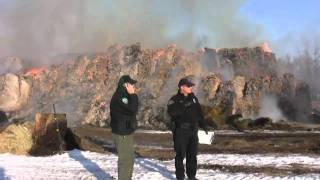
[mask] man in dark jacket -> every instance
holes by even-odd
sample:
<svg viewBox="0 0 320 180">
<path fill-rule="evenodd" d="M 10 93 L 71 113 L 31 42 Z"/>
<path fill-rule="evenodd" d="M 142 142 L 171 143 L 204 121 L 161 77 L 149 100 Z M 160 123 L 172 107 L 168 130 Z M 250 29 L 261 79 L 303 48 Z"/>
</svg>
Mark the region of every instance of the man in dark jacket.
<svg viewBox="0 0 320 180">
<path fill-rule="evenodd" d="M 192 91 L 192 88 L 194 85 L 189 78 L 184 78 L 180 80 L 178 85 L 179 89 L 178 93 L 171 98 L 168 103 L 168 114 L 170 115 L 174 125 L 173 131 L 174 149 L 176 153 L 175 161 L 176 175 L 177 180 L 184 179 L 185 175 L 184 173 L 185 171 L 183 163 L 184 158 L 186 157 L 186 171 L 188 178 L 193 180 L 196 179 L 197 163 L 198 141 L 198 127 L 202 128 L 207 132 L 207 128 L 201 108 L 197 98 Z"/>
<path fill-rule="evenodd" d="M 118 154 L 118 180 L 127 180 L 131 179 L 133 170 L 134 160 L 134 150 L 133 133 L 136 129 L 137 123 L 136 115 L 138 110 L 138 97 L 135 93 L 134 83 L 138 82 L 134 80 L 129 76 L 124 74 L 119 80 L 117 89 L 112 98 L 110 104 L 110 112 L 111 120 L 110 125 L 112 130 L 112 134 L 116 147 Z"/>
</svg>

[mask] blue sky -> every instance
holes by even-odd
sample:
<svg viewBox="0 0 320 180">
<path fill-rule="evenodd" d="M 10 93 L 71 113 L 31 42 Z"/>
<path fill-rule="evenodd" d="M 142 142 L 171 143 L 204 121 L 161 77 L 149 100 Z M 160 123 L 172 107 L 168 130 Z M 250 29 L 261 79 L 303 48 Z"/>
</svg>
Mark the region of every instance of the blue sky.
<svg viewBox="0 0 320 180">
<path fill-rule="evenodd" d="M 320 0 L 256 0 L 248 0 L 245 5 L 241 9 L 241 13 L 245 15 L 250 20 L 262 26 L 267 33 L 272 36 L 273 39 L 277 39 L 282 37 L 288 34 L 299 34 L 305 32 L 311 32 L 315 30 L 320 31 Z"/>
</svg>

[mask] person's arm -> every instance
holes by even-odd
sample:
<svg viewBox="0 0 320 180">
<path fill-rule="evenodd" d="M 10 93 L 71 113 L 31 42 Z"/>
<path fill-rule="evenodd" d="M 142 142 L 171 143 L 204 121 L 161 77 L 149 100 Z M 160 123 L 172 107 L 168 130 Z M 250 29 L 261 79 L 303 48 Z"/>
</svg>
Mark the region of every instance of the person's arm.
<svg viewBox="0 0 320 180">
<path fill-rule="evenodd" d="M 195 97 L 194 97 L 196 100 L 196 106 L 199 118 L 199 127 L 201 127 L 206 133 L 207 135 L 208 133 L 208 126 L 205 120 L 201 106 L 197 98 Z"/>
<path fill-rule="evenodd" d="M 126 90 L 129 95 L 128 97 L 121 97 L 121 99 L 118 99 L 118 102 L 122 111 L 126 114 L 131 115 L 135 115 L 137 113 L 138 109 L 138 97 L 135 92 L 135 88 L 134 85 L 127 83 L 124 84 Z"/>
<path fill-rule="evenodd" d="M 118 100 L 118 104 L 119 104 L 122 111 L 126 114 L 131 115 L 135 115 L 138 111 L 138 96 L 136 94 L 132 94 L 127 98 L 119 98 Z"/>
</svg>

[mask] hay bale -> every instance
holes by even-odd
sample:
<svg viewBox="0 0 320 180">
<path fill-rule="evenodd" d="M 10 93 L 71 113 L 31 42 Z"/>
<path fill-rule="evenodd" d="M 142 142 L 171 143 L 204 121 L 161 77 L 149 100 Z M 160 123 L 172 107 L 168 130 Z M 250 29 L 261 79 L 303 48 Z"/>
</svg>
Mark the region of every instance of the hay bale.
<svg viewBox="0 0 320 180">
<path fill-rule="evenodd" d="M 67 123 L 66 114 L 51 114 L 37 113 L 35 117 L 35 123 L 33 135 L 34 145 L 31 150 L 29 154 L 36 155 L 51 155 L 57 153 L 66 149 L 64 138 L 67 131 Z"/>
<path fill-rule="evenodd" d="M 226 122 L 229 126 L 231 128 L 235 129 L 239 131 L 242 131 L 249 128 L 250 127 L 248 127 L 251 122 L 251 119 L 243 119 L 243 118 L 242 114 L 235 114 L 233 115 L 232 115 L 228 117 Z"/>
<path fill-rule="evenodd" d="M 261 117 L 257 119 L 256 119 L 253 121 L 249 123 L 249 127 L 254 128 L 268 128 L 272 127 L 272 119 L 267 117 Z"/>
<path fill-rule="evenodd" d="M 228 116 L 226 121 L 226 125 L 227 124 L 232 127 L 234 127 L 236 122 L 237 121 L 238 121 L 243 118 L 242 114 L 235 114 Z"/>
<path fill-rule="evenodd" d="M 1 144 L 0 149 L 0 153 L 4 153 L 23 154 L 28 154 L 33 145 L 32 132 L 32 127 L 33 127 L 32 123 L 28 122 L 21 124 L 12 124 L 10 125 L 0 133 L 0 140 Z"/>
<path fill-rule="evenodd" d="M 0 153 L 24 154 L 41 155 L 51 155 L 66 149 L 64 139 L 67 129 L 67 125 L 66 114 L 43 114 L 39 113 L 36 115 L 36 119 L 35 123 L 27 122 L 19 124 L 14 124 L 6 125 L 3 129 L 0 134 L 0 140 L 1 144 L 0 149 Z M 59 127 L 58 129 L 57 124 Z"/>
<path fill-rule="evenodd" d="M 252 120 L 250 119 L 242 119 L 235 122 L 235 127 L 238 131 L 242 131 L 248 129 L 249 129 L 249 124 L 250 124 Z"/>
<path fill-rule="evenodd" d="M 207 121 L 208 125 L 213 127 L 215 128 L 219 128 L 219 129 L 226 125 L 227 113 L 224 109 L 219 106 L 216 106 L 212 107 L 202 107 L 204 114 L 205 118 Z"/>
</svg>

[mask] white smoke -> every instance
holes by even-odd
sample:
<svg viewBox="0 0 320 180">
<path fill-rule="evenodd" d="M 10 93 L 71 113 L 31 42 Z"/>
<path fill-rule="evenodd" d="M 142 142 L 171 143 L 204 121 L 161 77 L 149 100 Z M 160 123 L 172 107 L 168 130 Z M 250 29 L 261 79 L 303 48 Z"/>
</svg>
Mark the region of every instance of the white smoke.
<svg viewBox="0 0 320 180">
<path fill-rule="evenodd" d="M 260 104 L 260 108 L 259 112 L 258 117 L 267 117 L 271 118 L 274 122 L 281 120 L 286 120 L 286 119 L 283 114 L 281 110 L 278 105 L 277 99 L 275 96 L 269 95 L 264 95 Z"/>
<path fill-rule="evenodd" d="M 4 74 L 8 72 L 14 73 L 18 73 L 18 72 L 22 71 L 23 67 L 23 62 L 18 58 L 13 57 L 9 58 L 2 60 L 0 68 L 0 75 Z"/>
</svg>

